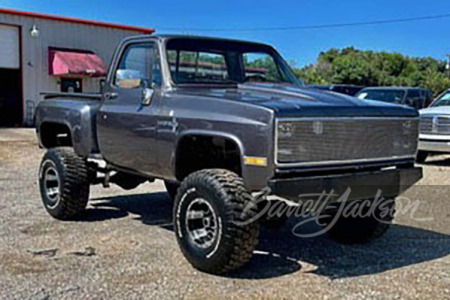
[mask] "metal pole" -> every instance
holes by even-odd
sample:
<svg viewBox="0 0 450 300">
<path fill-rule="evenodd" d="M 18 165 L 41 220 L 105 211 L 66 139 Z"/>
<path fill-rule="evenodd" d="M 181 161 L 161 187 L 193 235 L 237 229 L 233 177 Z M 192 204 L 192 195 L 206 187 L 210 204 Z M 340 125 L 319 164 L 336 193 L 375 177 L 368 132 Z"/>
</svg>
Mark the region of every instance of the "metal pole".
<svg viewBox="0 0 450 300">
<path fill-rule="evenodd" d="M 448 73 L 448 74 L 450 78 L 450 54 L 445 55 L 447 56 L 447 60 L 446 69 Z"/>
</svg>

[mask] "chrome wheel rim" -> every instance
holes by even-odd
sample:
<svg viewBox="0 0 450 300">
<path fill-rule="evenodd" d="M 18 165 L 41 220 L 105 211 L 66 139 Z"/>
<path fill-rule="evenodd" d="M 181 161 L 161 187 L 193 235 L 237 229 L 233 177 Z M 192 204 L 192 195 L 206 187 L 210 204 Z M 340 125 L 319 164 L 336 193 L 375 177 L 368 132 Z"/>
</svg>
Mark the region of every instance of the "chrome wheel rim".
<svg viewBox="0 0 450 300">
<path fill-rule="evenodd" d="M 61 186 L 60 181 L 59 174 L 57 170 L 54 166 L 50 165 L 45 171 L 44 176 L 44 187 L 48 202 L 47 206 L 51 208 L 56 207 L 60 199 L 60 188 Z"/>
<path fill-rule="evenodd" d="M 186 223 L 185 221 L 186 230 L 191 240 L 197 247 L 205 249 L 206 248 L 211 247 L 216 239 L 218 232 L 218 226 L 217 217 L 211 205 L 205 200 L 201 198 L 197 198 L 192 201 L 189 205 L 186 212 Z"/>
</svg>

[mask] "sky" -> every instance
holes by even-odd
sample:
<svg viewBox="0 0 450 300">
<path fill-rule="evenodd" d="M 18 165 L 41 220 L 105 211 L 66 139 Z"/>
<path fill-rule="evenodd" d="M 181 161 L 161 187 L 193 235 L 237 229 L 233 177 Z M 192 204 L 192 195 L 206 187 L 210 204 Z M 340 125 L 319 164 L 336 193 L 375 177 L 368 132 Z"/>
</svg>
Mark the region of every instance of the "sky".
<svg viewBox="0 0 450 300">
<path fill-rule="evenodd" d="M 155 28 L 157 33 L 182 33 L 243 39 L 268 43 L 276 47 L 287 60 L 296 62 L 296 66 L 300 67 L 315 62 L 319 53 L 332 48 L 342 48 L 350 46 L 365 50 L 380 50 L 401 53 L 410 56 L 429 56 L 443 60 L 450 51 L 450 18 L 403 23 L 334 28 L 280 31 L 235 31 L 227 32 L 195 31 L 192 29 L 237 29 L 302 26 L 395 19 L 445 14 L 450 14 L 450 1 L 444 0 L 382 0 L 376 1 L 354 0 L 327 1 L 323 0 L 284 0 L 272 1 L 260 0 L 256 1 L 236 0 L 169 0 L 163 1 L 141 0 L 92 0 L 88 1 L 76 0 L 61 1 L 49 0 L 0 0 L 0 7 L 89 19 Z"/>
</svg>

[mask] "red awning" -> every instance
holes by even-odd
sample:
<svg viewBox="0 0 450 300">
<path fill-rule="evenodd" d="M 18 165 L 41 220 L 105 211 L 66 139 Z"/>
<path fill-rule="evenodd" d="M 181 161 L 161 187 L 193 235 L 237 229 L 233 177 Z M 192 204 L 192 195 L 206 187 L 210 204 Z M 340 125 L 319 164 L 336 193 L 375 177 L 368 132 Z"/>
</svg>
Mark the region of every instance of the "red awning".
<svg viewBox="0 0 450 300">
<path fill-rule="evenodd" d="M 99 77 L 100 76 L 106 76 L 107 71 L 107 67 L 100 57 L 92 53 L 78 52 L 58 50 L 49 49 L 49 75 L 68 75 L 72 74 L 77 75 L 83 75 Z"/>
</svg>

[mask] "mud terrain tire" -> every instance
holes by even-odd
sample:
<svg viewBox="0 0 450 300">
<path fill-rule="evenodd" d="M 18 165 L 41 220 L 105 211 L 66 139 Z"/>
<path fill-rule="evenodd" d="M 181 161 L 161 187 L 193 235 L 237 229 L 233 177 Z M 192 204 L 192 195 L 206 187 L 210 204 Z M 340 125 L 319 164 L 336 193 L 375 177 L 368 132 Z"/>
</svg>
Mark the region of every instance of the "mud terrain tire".
<svg viewBox="0 0 450 300">
<path fill-rule="evenodd" d="M 90 186 L 88 175 L 88 168 L 86 160 L 77 155 L 72 148 L 67 147 L 50 148 L 44 156 L 41 163 L 39 173 L 39 181 L 41 196 L 45 207 L 48 213 L 56 219 L 65 220 L 70 220 L 84 211 L 88 202 Z"/>
<path fill-rule="evenodd" d="M 195 172 L 190 175 L 182 182 L 175 200 L 174 211 L 174 224 L 177 241 L 186 259 L 197 269 L 212 274 L 220 274 L 237 269 L 249 261 L 258 242 L 259 225 L 256 221 L 245 223 L 257 214 L 257 209 L 253 199 L 244 186 L 242 179 L 233 172 L 220 169 L 208 169 Z"/>
</svg>

